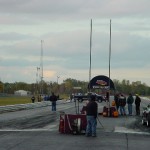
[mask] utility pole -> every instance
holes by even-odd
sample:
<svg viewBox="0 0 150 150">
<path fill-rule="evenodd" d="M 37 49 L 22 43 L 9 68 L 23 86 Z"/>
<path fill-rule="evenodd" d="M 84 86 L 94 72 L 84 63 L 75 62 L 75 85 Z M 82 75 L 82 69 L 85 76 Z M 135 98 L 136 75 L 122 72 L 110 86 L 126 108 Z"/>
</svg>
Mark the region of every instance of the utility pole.
<svg viewBox="0 0 150 150">
<path fill-rule="evenodd" d="M 89 74 L 89 92 L 91 92 L 91 88 L 90 84 L 91 78 L 91 57 L 92 43 L 92 20 L 91 18 L 90 31 L 90 61 Z"/>
<path fill-rule="evenodd" d="M 58 80 L 60 77 L 61 76 L 57 76 L 57 80 L 58 92 L 59 94 L 59 87 Z"/>
<path fill-rule="evenodd" d="M 36 81 L 37 87 L 36 85 L 37 94 L 39 94 L 39 73 L 40 67 L 37 67 L 36 80 Z"/>
<path fill-rule="evenodd" d="M 45 41 L 41 40 L 41 60 L 40 64 L 41 72 L 41 82 L 40 91 L 43 96 L 43 42 Z"/>
</svg>

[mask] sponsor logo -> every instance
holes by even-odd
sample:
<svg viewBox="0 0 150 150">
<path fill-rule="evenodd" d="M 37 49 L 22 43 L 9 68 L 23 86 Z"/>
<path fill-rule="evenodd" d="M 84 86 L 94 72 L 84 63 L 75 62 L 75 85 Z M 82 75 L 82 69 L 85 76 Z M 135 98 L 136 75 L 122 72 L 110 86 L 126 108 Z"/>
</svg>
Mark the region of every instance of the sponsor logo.
<svg viewBox="0 0 150 150">
<path fill-rule="evenodd" d="M 109 86 L 93 86 L 93 89 L 109 89 Z"/>
<path fill-rule="evenodd" d="M 99 85 L 104 86 L 108 85 L 106 84 L 108 83 L 103 80 L 97 80 L 96 83 Z"/>
</svg>

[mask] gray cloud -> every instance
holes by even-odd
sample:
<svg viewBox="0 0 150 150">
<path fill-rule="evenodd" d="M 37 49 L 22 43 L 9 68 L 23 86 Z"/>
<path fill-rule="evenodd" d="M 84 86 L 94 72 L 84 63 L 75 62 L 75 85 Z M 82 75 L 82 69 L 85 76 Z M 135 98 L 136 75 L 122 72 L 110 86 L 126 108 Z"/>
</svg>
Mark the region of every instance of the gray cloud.
<svg viewBox="0 0 150 150">
<path fill-rule="evenodd" d="M 144 75 L 144 68 L 149 67 L 149 48 L 150 46 L 149 41 L 150 37 L 149 28 L 149 18 L 150 12 L 149 10 L 150 0 L 131 0 L 133 1 L 125 0 L 107 0 L 103 1 L 97 0 L 75 0 L 77 1 L 65 0 L 60 1 L 47 0 L 43 1 L 35 0 L 0 0 L 0 46 L 1 56 L 0 61 L 1 65 L 0 69 L 4 72 L 0 75 L 2 80 L 7 81 L 12 81 L 21 80 L 29 82 L 34 81 L 37 66 L 40 66 L 41 40 L 44 40 L 43 47 L 43 57 L 44 71 L 52 71 L 56 73 L 49 79 L 52 80 L 56 80 L 55 78 L 56 74 L 60 75 L 62 79 L 66 77 L 76 77 L 79 79 L 88 79 L 89 60 L 90 42 L 90 19 L 93 19 L 92 55 L 92 68 L 93 76 L 100 72 L 104 75 L 108 70 L 109 38 L 109 19 L 112 18 L 112 45 L 111 68 L 117 72 L 121 69 L 128 71 L 136 69 L 136 71 L 142 69 Z M 126 76 L 127 79 L 133 78 L 129 72 Z M 143 75 L 140 79 L 144 81 L 146 77 Z M 17 77 L 13 75 L 17 72 Z M 116 78 L 124 78 L 120 76 Z"/>
</svg>

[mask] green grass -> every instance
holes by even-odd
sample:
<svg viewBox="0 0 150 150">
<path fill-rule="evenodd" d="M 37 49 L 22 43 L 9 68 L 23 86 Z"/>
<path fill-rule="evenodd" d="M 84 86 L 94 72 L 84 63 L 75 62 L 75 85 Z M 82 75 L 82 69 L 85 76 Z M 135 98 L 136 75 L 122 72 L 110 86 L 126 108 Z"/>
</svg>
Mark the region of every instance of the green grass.
<svg viewBox="0 0 150 150">
<path fill-rule="evenodd" d="M 69 95 L 65 94 L 62 94 L 61 93 L 60 98 L 67 99 L 69 98 Z"/>
<path fill-rule="evenodd" d="M 0 106 L 11 105 L 20 104 L 31 103 L 31 98 L 29 97 L 23 97 L 19 96 L 21 97 L 0 97 Z"/>
<path fill-rule="evenodd" d="M 31 97 L 19 96 L 0 96 L 0 106 L 10 105 L 21 104 L 31 103 Z M 67 99 L 69 96 L 65 94 L 63 94 L 59 96 L 61 97 L 59 98 Z M 37 97 L 35 101 L 36 103 L 37 101 Z"/>
</svg>

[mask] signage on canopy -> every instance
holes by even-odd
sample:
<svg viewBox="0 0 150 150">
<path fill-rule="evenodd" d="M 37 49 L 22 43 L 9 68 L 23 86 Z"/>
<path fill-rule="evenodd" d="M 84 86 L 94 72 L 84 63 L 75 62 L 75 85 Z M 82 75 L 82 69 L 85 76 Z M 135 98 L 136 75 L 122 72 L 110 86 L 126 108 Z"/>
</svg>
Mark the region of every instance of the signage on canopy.
<svg viewBox="0 0 150 150">
<path fill-rule="evenodd" d="M 98 75 L 100 76 L 96 76 L 92 79 L 91 80 L 88 86 L 88 88 L 93 89 L 109 89 L 110 86 L 110 89 L 115 90 L 115 88 L 114 84 L 112 80 L 106 76 L 102 75 Z"/>
</svg>

